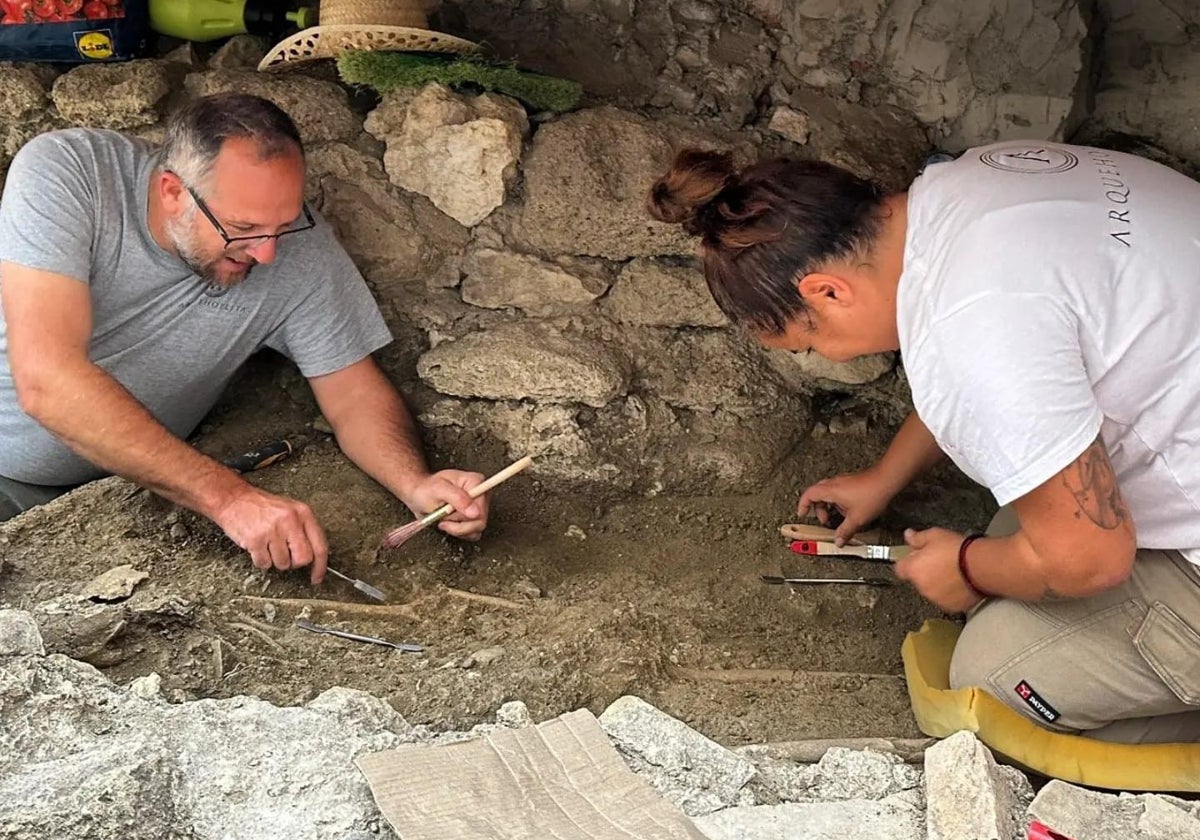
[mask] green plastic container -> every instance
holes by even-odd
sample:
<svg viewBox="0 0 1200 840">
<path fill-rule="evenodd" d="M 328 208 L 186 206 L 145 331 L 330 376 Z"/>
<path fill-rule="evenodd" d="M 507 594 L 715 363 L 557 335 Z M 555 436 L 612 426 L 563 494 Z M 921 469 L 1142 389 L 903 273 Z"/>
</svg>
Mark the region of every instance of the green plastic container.
<svg viewBox="0 0 1200 840">
<path fill-rule="evenodd" d="M 210 41 L 245 33 L 269 37 L 277 37 L 294 28 L 304 29 L 316 24 L 316 11 L 310 7 L 297 7 L 287 0 L 149 0 L 150 27 L 160 34 L 197 42 Z"/>
</svg>

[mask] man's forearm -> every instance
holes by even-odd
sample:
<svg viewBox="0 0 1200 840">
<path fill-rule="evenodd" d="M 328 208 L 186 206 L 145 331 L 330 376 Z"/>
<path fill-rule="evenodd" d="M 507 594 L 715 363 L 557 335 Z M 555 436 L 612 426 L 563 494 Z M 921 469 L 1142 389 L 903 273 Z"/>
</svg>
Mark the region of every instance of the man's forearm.
<svg viewBox="0 0 1200 840">
<path fill-rule="evenodd" d="M 200 514 L 212 517 L 245 482 L 233 471 L 205 456 L 169 432 L 126 390 L 106 372 L 87 361 L 69 370 L 58 370 L 52 380 L 31 384 L 21 398 L 25 411 L 79 455 L 104 470 L 126 478 Z"/>
<path fill-rule="evenodd" d="M 894 495 L 902 490 L 918 476 L 941 460 L 943 454 L 932 435 L 914 411 L 903 423 L 886 452 L 875 467 Z"/>
<path fill-rule="evenodd" d="M 359 393 L 353 411 L 346 411 L 336 422 L 332 420 L 340 448 L 354 463 L 398 498 L 407 503 L 413 487 L 429 474 L 418 430 L 410 412 L 398 393 L 389 387 Z"/>
</svg>

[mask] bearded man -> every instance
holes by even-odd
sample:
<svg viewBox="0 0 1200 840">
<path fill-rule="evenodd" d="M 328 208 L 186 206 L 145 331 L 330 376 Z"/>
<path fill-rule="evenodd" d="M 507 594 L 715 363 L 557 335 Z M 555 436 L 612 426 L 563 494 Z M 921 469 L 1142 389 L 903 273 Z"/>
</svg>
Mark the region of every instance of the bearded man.
<svg viewBox="0 0 1200 840">
<path fill-rule="evenodd" d="M 324 577 L 328 548 L 323 531 L 307 504 L 263 491 L 185 443 L 242 363 L 264 347 L 278 351 L 299 366 L 347 457 L 420 515 L 449 502 L 457 511 L 441 527 L 455 537 L 476 538 L 487 524 L 487 498 L 473 500 L 466 494 L 483 476 L 455 470 L 429 472 L 410 411 L 370 355 L 393 339 L 367 286 L 327 223 L 305 204 L 305 153 L 293 119 L 269 101 L 241 93 L 196 99 L 173 116 L 161 147 L 114 132 L 79 128 L 44 133 L 29 142 L 12 160 L 0 207 L 0 519 L 6 519 L 108 473 L 122 476 L 214 521 L 261 568 L 310 567 L 314 584 Z"/>
</svg>

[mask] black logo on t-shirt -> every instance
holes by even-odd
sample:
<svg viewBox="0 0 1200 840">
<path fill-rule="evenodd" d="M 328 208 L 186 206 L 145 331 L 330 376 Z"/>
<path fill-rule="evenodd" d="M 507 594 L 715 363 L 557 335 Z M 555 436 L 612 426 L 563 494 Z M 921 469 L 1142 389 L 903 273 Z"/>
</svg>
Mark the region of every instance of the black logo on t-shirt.
<svg viewBox="0 0 1200 840">
<path fill-rule="evenodd" d="M 1067 171 L 1077 166 L 1079 162 L 1078 157 L 1070 151 L 1049 147 L 1009 146 L 983 152 L 980 156 L 981 162 L 997 170 L 1022 174 L 1055 174 Z"/>
</svg>

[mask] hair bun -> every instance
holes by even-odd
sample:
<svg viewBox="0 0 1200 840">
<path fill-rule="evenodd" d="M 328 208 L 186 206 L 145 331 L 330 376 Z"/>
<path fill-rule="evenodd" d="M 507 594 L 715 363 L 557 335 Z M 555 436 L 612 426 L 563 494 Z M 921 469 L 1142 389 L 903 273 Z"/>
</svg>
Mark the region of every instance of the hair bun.
<svg viewBox="0 0 1200 840">
<path fill-rule="evenodd" d="M 664 222 L 681 224 L 689 234 L 696 235 L 703 233 L 700 217 L 718 195 L 739 179 L 730 153 L 686 148 L 677 155 L 669 171 L 654 182 L 647 196 L 647 210 L 653 218 Z"/>
</svg>

